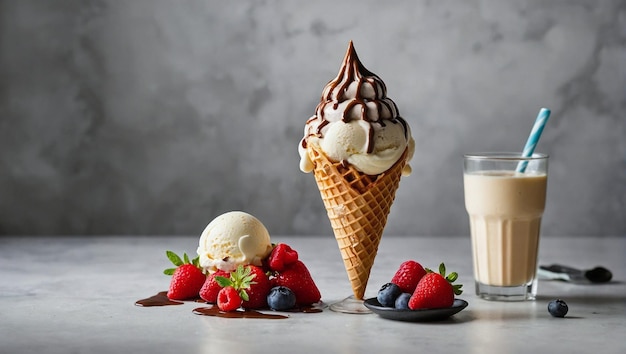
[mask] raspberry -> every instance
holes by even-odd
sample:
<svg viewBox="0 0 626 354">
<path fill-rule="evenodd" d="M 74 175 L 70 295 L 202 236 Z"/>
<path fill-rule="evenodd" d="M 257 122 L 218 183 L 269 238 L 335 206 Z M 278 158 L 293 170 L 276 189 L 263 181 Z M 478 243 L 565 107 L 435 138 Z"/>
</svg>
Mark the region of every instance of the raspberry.
<svg viewBox="0 0 626 354">
<path fill-rule="evenodd" d="M 217 301 L 218 307 L 221 311 L 228 312 L 236 311 L 242 304 L 242 300 L 238 292 L 235 288 L 231 286 L 223 287 L 219 292 Z"/>
<path fill-rule="evenodd" d="M 298 259 L 298 253 L 289 246 L 283 243 L 278 243 L 274 248 L 271 253 L 269 257 L 269 268 L 274 271 L 282 271 L 291 264 L 295 263 Z"/>
</svg>

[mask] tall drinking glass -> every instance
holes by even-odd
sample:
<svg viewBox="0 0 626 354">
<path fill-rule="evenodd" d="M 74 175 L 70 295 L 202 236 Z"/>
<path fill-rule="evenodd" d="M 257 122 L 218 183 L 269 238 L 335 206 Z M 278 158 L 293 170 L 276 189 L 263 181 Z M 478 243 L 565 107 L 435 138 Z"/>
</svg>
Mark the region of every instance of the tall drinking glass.
<svg viewBox="0 0 626 354">
<path fill-rule="evenodd" d="M 536 153 L 529 157 L 524 157 L 519 153 L 477 153 L 464 155 L 464 184 L 465 204 L 469 217 L 476 293 L 479 297 L 489 300 L 517 301 L 535 299 L 537 288 L 537 262 L 541 221 L 545 206 L 548 164 L 548 155 Z"/>
</svg>

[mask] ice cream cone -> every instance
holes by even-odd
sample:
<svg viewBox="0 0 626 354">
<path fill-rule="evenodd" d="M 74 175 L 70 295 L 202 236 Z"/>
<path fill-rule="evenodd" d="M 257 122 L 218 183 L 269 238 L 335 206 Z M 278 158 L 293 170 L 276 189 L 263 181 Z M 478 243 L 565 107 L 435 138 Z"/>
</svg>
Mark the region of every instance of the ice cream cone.
<svg viewBox="0 0 626 354">
<path fill-rule="evenodd" d="M 403 168 L 406 164 L 407 150 L 402 156 L 390 169 L 378 175 L 374 176 L 363 174 L 350 165 L 330 161 L 318 146 L 309 146 L 308 153 L 314 165 L 314 175 L 341 253 L 346 271 L 350 281 L 355 298 L 363 299 L 366 287 L 391 206 L 395 198 L 395 194 L 399 184 Z"/>
</svg>

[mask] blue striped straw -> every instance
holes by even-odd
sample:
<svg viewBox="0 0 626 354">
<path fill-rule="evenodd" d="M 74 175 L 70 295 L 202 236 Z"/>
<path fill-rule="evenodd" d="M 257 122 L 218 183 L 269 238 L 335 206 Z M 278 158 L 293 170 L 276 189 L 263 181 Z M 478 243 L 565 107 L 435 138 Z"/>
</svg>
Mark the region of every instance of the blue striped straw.
<svg viewBox="0 0 626 354">
<path fill-rule="evenodd" d="M 522 157 L 531 157 L 535 149 L 546 123 L 550 116 L 551 111 L 546 108 L 542 108 L 538 114 L 523 151 Z M 518 165 L 517 172 L 524 172 L 527 166 L 528 161 L 521 161 Z"/>
</svg>

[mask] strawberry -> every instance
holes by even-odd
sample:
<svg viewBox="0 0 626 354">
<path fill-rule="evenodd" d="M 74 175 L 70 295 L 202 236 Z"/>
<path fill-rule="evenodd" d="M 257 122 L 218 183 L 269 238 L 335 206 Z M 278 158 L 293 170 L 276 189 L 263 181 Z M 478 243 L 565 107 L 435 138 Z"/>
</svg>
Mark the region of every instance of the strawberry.
<svg viewBox="0 0 626 354">
<path fill-rule="evenodd" d="M 270 269 L 274 271 L 283 271 L 287 265 L 292 264 L 298 260 L 298 253 L 289 246 L 282 243 L 278 243 L 274 248 L 271 253 L 269 257 L 268 264 Z"/>
<path fill-rule="evenodd" d="M 433 273 L 430 269 L 426 269 L 427 274 L 422 277 L 419 282 L 408 303 L 409 308 L 413 310 L 420 309 L 444 308 L 451 307 L 454 301 L 454 296 L 462 294 L 461 285 L 455 285 L 451 284 L 459 277 L 456 272 L 451 273 L 446 277 L 445 265 L 442 262 L 439 267 L 439 273 Z"/>
<path fill-rule="evenodd" d="M 412 294 L 417 286 L 420 279 L 426 274 L 426 270 L 417 262 L 412 260 L 409 260 L 402 263 L 399 268 L 396 272 L 391 281 L 391 282 L 397 285 L 401 289 L 403 293 L 407 293 Z"/>
<path fill-rule="evenodd" d="M 218 270 L 208 276 L 207 276 L 206 280 L 199 292 L 200 297 L 204 300 L 208 302 L 213 304 L 217 303 L 218 293 L 222 288 L 215 279 L 216 276 L 229 277 L 230 273 L 222 270 Z"/>
<path fill-rule="evenodd" d="M 222 311 L 227 312 L 236 311 L 240 307 L 242 303 L 242 299 L 238 291 L 232 286 L 226 286 L 219 291 L 217 301 L 218 308 Z"/>
<path fill-rule="evenodd" d="M 308 270 L 304 264 L 299 259 L 280 272 L 276 272 L 272 281 L 272 286 L 283 286 L 288 288 L 296 295 L 296 303 L 299 305 L 307 305 L 315 303 L 321 299 L 321 295 Z"/>
<path fill-rule="evenodd" d="M 267 307 L 267 297 L 272 287 L 269 277 L 265 273 L 262 268 L 252 265 L 248 266 L 252 275 L 254 275 L 254 281 L 250 283 L 249 287 L 246 291 L 249 299 L 243 302 L 242 307 L 248 309 L 255 309 Z"/>
<path fill-rule="evenodd" d="M 174 300 L 184 300 L 197 298 L 200 290 L 206 280 L 206 276 L 200 268 L 198 264 L 199 257 L 197 257 L 190 261 L 186 253 L 184 253 L 184 260 L 180 260 L 182 259 L 172 251 L 166 251 L 167 256 L 176 267 L 164 270 L 164 274 L 172 276 L 167 294 L 167 298 Z"/>
</svg>

